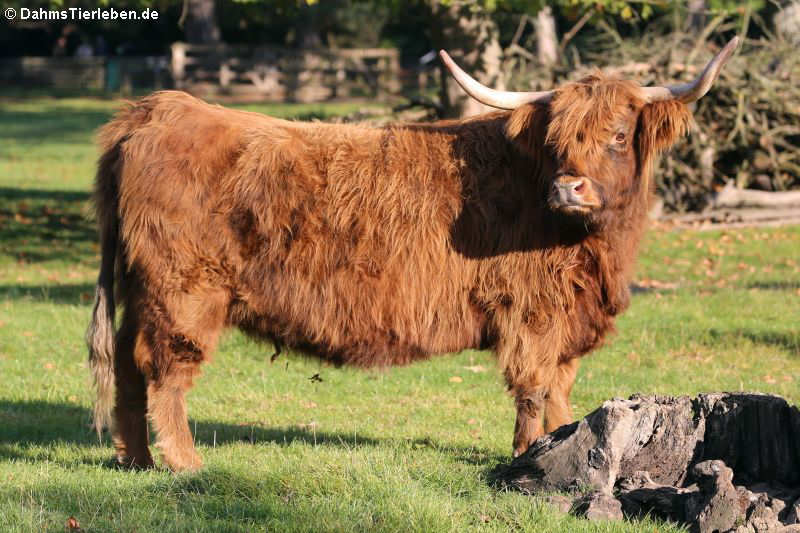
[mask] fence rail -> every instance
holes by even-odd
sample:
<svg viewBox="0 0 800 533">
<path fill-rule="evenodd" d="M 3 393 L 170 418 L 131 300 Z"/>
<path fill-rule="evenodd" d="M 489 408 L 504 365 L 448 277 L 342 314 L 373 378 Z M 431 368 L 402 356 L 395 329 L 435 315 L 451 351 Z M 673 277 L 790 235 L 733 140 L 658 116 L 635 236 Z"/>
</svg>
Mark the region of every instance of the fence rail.
<svg viewBox="0 0 800 533">
<path fill-rule="evenodd" d="M 0 58 L 0 82 L 5 86 L 60 88 L 71 89 L 103 89 L 114 91 L 122 89 L 145 88 L 157 89 L 172 86 L 171 76 L 167 69 L 168 63 L 166 57 L 149 56 L 145 57 L 90 57 L 86 58 L 70 57 L 34 57 Z"/>
<path fill-rule="evenodd" d="M 7 86 L 105 90 L 109 91 L 143 89 L 177 88 L 204 95 L 249 96 L 260 100 L 314 102 L 336 99 L 363 98 L 377 98 L 430 89 L 431 78 L 426 71 L 402 69 L 397 49 L 373 49 L 301 50 L 277 47 L 253 47 L 224 45 L 208 46 L 174 43 L 168 56 L 142 57 L 34 57 L 0 58 L 0 84 Z"/>
<path fill-rule="evenodd" d="M 373 97 L 398 93 L 401 89 L 401 71 L 398 49 L 299 50 L 277 47 L 204 46 L 174 43 L 171 48 L 171 72 L 176 88 L 197 88 L 218 87 L 221 92 L 233 94 L 257 94 L 264 99 L 308 102 L 338 98 Z"/>
</svg>

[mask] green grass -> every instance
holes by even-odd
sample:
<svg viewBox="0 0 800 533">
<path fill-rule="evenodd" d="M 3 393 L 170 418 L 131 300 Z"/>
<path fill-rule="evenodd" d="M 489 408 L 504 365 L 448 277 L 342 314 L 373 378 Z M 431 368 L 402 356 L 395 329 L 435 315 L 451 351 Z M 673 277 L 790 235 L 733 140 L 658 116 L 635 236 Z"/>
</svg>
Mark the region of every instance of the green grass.
<svg viewBox="0 0 800 533">
<path fill-rule="evenodd" d="M 63 531 L 70 515 L 87 531 L 443 531 L 472 529 L 486 531 L 678 531 L 672 526 L 654 522 L 590 523 L 560 513 L 540 499 L 494 489 L 487 481 L 494 466 L 508 461 L 515 414 L 489 353 L 467 352 L 385 372 L 336 369 L 293 354 L 269 364 L 270 349 L 231 331 L 189 396 L 191 424 L 207 467 L 199 473 L 174 475 L 164 470 L 133 472 L 114 469 L 109 441 L 101 442 L 87 429 L 92 398 L 83 339 L 98 260 L 94 231 L 85 209 L 96 155 L 91 140 L 93 130 L 110 116 L 116 104 L 102 99 L 0 99 L 0 521 L 6 531 Z M 612 343 L 584 360 L 572 398 L 577 416 L 583 416 L 606 399 L 635 393 L 692 394 L 702 391 L 755 390 L 780 394 L 797 404 L 800 397 L 800 227 L 713 232 L 651 230 L 641 255 L 637 291 Z M 339 107 L 255 107 L 281 116 L 326 116 L 353 111 Z M 308 379 L 319 372 L 321 384 Z"/>
</svg>

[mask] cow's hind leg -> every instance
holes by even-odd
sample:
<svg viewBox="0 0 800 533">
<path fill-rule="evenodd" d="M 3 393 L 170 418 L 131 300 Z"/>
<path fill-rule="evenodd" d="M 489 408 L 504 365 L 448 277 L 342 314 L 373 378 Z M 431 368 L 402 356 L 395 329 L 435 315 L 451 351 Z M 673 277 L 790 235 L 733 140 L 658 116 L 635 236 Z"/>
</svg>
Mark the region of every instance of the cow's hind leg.
<svg viewBox="0 0 800 533">
<path fill-rule="evenodd" d="M 553 380 L 549 386 L 548 391 L 545 409 L 545 415 L 546 421 L 545 430 L 549 433 L 562 426 L 571 422 L 573 418 L 569 397 L 576 377 L 579 365 L 579 358 L 571 358 L 563 361 L 559 364 Z"/>
<path fill-rule="evenodd" d="M 147 402 L 145 377 L 135 363 L 135 352 L 148 349 L 143 342 L 142 335 L 137 325 L 135 313 L 126 311 L 116 338 L 115 363 L 115 404 L 113 415 L 112 437 L 116 449 L 118 463 L 138 468 L 152 467 L 153 462 L 149 449 L 149 440 L 146 416 Z"/>
<path fill-rule="evenodd" d="M 188 423 L 185 393 L 192 385 L 193 378 L 199 373 L 199 365 L 209 357 L 214 349 L 224 322 L 226 307 L 221 295 L 205 294 L 201 296 L 191 295 L 172 299 L 169 315 L 162 315 L 162 319 L 153 323 L 150 338 L 152 353 L 149 367 L 147 391 L 148 415 L 156 434 L 156 445 L 160 450 L 164 463 L 174 471 L 196 470 L 202 466 L 202 460 L 195 450 L 193 439 Z"/>
<path fill-rule="evenodd" d="M 149 382 L 147 390 L 148 396 L 148 414 L 157 436 L 156 445 L 160 450 L 164 463 L 174 471 L 195 470 L 202 467 L 202 460 L 195 450 L 192 434 L 189 429 L 185 393 L 191 387 L 193 377 L 197 374 L 202 355 L 202 351 L 196 351 L 196 359 L 175 361 L 158 371 L 158 375 Z M 186 356 L 178 350 L 186 348 L 174 348 L 169 349 L 173 358 L 178 359 Z M 185 341 L 188 348 L 191 341 Z"/>
</svg>

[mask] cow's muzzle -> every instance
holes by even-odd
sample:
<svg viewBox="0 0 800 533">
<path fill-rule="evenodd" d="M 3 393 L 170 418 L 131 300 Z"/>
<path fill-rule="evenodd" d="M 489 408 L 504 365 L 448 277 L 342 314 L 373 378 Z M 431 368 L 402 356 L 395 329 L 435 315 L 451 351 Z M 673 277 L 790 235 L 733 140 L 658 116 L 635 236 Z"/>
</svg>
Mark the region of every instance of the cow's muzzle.
<svg viewBox="0 0 800 533">
<path fill-rule="evenodd" d="M 563 175 L 556 178 L 551 189 L 549 200 L 550 206 L 554 209 L 569 213 L 584 214 L 588 213 L 595 209 L 601 207 L 601 201 L 599 193 L 592 180 L 586 177 L 579 177 Z"/>
</svg>

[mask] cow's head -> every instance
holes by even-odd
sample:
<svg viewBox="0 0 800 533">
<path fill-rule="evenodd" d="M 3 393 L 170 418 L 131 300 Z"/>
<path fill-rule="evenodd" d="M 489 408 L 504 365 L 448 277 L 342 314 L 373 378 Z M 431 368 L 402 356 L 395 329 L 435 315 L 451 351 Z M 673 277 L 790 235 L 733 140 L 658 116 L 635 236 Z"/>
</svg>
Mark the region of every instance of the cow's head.
<svg viewBox="0 0 800 533">
<path fill-rule="evenodd" d="M 725 62 L 731 57 L 738 43 L 736 36 L 713 58 L 695 81 L 680 85 L 665 87 L 640 87 L 636 82 L 608 79 L 599 74 L 593 75 L 551 91 L 525 92 L 497 91 L 484 86 L 462 71 L 443 50 L 440 54 L 445 64 L 465 91 L 480 102 L 497 108 L 513 110 L 506 125 L 506 134 L 521 150 L 536 158 L 549 157 L 551 171 L 548 202 L 552 210 L 598 222 L 612 213 L 631 204 L 645 205 L 649 188 L 648 179 L 650 162 L 655 155 L 672 144 L 689 129 L 691 115 L 686 105 L 702 97 L 711 87 Z"/>
</svg>

